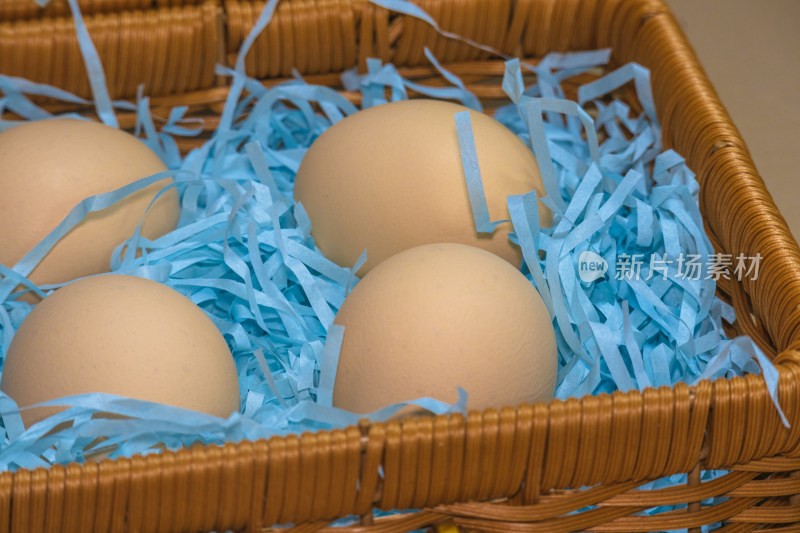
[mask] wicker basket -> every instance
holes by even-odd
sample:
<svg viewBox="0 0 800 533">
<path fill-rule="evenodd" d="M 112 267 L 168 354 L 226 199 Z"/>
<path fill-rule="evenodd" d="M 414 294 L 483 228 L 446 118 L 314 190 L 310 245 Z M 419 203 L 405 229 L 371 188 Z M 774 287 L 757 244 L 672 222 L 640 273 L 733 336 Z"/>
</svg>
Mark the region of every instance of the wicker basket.
<svg viewBox="0 0 800 533">
<path fill-rule="evenodd" d="M 761 256 L 765 266 L 757 280 L 721 281 L 717 293 L 735 307 L 738 318 L 730 333 L 750 335 L 776 363 L 780 373 L 780 399 L 792 429 L 782 427 L 762 379 L 757 376 L 514 407 L 456 416 L 412 419 L 226 446 L 197 447 L 143 457 L 0 474 L 0 530 L 17 532 L 62 531 L 190 532 L 204 530 L 259 531 L 272 524 L 293 523 L 295 531 L 322 531 L 337 517 L 360 515 L 360 525 L 342 531 L 402 532 L 452 521 L 468 530 L 500 532 L 585 530 L 625 532 L 689 528 L 723 522 L 723 531 L 799 531 L 800 522 L 800 251 L 755 169 L 744 144 L 667 7 L 660 0 L 417 0 L 444 28 L 533 61 L 547 52 L 612 47 L 614 64 L 635 61 L 649 68 L 665 144 L 683 154 L 701 182 L 701 207 L 709 236 L 718 252 Z M 144 82 L 157 116 L 160 108 L 184 103 L 213 130 L 228 88 L 214 74 L 214 63 L 229 63 L 263 5 L 263 1 L 79 0 L 106 69 L 113 98 L 128 98 Z M 248 72 L 273 83 L 296 67 L 312 82 L 338 85 L 338 73 L 373 56 L 395 63 L 406 77 L 438 83 L 423 57 L 424 44 L 488 104 L 504 95 L 499 85 L 503 64 L 488 54 L 442 38 L 422 22 L 390 13 L 363 0 L 282 0 L 272 23 L 256 43 L 247 59 Z M 41 11 L 28 0 L 4 0 L 0 5 L 0 72 L 55 84 L 84 96 L 90 95 L 70 23 L 62 0 Z M 688 472 L 688 484 L 657 490 L 636 490 L 647 480 Z M 416 513 L 374 519 L 372 509 L 421 509 Z M 643 509 L 686 503 L 688 508 L 643 517 Z M 713 481 L 701 482 L 703 470 L 729 471 Z M 132 126 L 135 117 L 122 114 L 121 126 Z M 203 140 L 184 143 L 184 150 Z"/>
</svg>

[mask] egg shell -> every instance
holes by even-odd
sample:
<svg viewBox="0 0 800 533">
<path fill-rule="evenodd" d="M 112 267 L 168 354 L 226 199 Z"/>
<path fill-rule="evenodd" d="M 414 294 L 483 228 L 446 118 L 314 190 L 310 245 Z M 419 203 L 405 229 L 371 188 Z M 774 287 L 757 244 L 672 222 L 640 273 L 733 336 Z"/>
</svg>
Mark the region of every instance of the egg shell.
<svg viewBox="0 0 800 533">
<path fill-rule="evenodd" d="M 100 123 L 75 119 L 49 119 L 21 124 L 0 133 L 0 264 L 11 267 L 54 229 L 82 199 L 108 192 L 167 169 L 158 156 L 140 140 L 125 132 Z M 167 178 L 133 194 L 109 208 L 90 214 L 58 242 L 28 277 L 36 284 L 64 283 L 76 278 L 108 271 L 114 248 L 131 236 L 157 192 L 173 180 Z M 167 191 L 154 203 L 143 223 L 141 235 L 153 239 L 175 229 L 180 212 L 177 192 L 173 189 Z"/>
<path fill-rule="evenodd" d="M 158 282 L 132 276 L 102 275 L 76 281 L 51 294 L 35 307 L 22 323 L 12 340 L 3 366 L 0 388 L 22 407 L 70 395 L 100 392 L 166 404 L 224 417 L 239 410 L 239 385 L 235 364 L 224 338 L 214 324 L 199 307 L 178 292 Z M 25 427 L 60 410 L 57 406 L 23 411 Z"/>
<path fill-rule="evenodd" d="M 369 260 L 359 272 L 363 275 L 380 262 L 403 250 L 424 244 L 450 242 L 472 245 L 488 250 L 518 267 L 521 262 L 521 250 L 506 237 L 512 228 L 510 223 L 500 224 L 492 234 L 477 233 L 466 184 L 454 116 L 468 108 L 447 102 L 430 100 L 407 100 L 379 105 L 356 113 L 332 125 L 310 147 L 297 172 L 293 197 L 305 207 L 312 224 L 312 234 L 318 247 L 331 260 L 343 267 L 351 267 L 366 248 Z M 540 198 L 546 194 L 534 155 L 516 135 L 496 120 L 481 112 L 469 110 L 488 208 L 492 220 L 509 220 L 507 196 L 527 193 L 536 188 Z M 540 202 L 540 225 L 549 226 L 552 221 L 552 212 Z"/>
<path fill-rule="evenodd" d="M 335 319 L 345 330 L 335 384 L 333 405 L 358 413 L 369 413 L 387 405 L 423 397 L 432 397 L 451 403 L 457 401 L 457 387 L 461 385 L 469 394 L 468 407 L 477 409 L 551 400 L 555 389 L 558 357 L 554 330 L 547 309 L 533 284 L 506 261 L 482 249 L 460 244 L 430 244 L 406 250 L 382 262 L 360 281 L 346 298 Z"/>
</svg>

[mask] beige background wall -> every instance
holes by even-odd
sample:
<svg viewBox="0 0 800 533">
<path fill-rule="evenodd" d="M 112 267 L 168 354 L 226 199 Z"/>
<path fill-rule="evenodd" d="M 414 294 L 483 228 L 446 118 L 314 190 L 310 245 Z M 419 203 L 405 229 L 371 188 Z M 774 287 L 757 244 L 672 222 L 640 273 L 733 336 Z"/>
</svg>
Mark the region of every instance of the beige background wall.
<svg viewBox="0 0 800 533">
<path fill-rule="evenodd" d="M 749 147 L 757 167 L 796 238 L 800 238 L 800 0 L 667 0 L 695 49 L 709 77 Z"/>
</svg>

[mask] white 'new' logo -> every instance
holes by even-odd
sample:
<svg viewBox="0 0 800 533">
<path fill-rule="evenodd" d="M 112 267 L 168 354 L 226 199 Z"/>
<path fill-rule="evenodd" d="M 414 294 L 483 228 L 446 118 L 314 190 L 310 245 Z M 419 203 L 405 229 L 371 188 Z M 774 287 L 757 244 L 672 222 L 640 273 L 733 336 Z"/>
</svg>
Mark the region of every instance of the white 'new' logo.
<svg viewBox="0 0 800 533">
<path fill-rule="evenodd" d="M 608 270 L 608 265 L 606 260 L 597 253 L 587 250 L 580 254 L 578 262 L 578 274 L 580 279 L 584 282 L 590 282 L 603 277 Z"/>
</svg>

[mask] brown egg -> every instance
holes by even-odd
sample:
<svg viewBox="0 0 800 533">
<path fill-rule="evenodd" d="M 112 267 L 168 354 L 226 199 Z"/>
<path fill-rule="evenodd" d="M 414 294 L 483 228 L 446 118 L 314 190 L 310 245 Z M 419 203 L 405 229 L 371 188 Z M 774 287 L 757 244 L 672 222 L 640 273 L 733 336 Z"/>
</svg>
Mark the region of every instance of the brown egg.
<svg viewBox="0 0 800 533">
<path fill-rule="evenodd" d="M 469 392 L 468 408 L 479 409 L 551 400 L 554 394 L 558 359 L 554 329 L 546 307 L 532 283 L 506 261 L 482 249 L 459 244 L 431 244 L 406 250 L 382 262 L 359 282 L 345 300 L 334 321 L 345 327 L 333 398 L 334 406 L 358 413 L 368 413 L 387 405 L 423 397 L 432 397 L 452 403 L 457 400 L 457 386 Z"/>
<path fill-rule="evenodd" d="M 108 192 L 167 169 L 159 157 L 140 140 L 125 132 L 99 123 L 73 119 L 51 119 L 22 124 L 0 133 L 0 262 L 10 268 L 54 229 L 80 201 L 87 197 Z M 89 214 L 87 218 L 61 239 L 28 277 L 36 284 L 62 283 L 80 277 L 108 271 L 112 253 L 115 247 L 131 236 L 157 192 L 172 180 L 168 178 L 150 186 L 101 211 Z M 149 211 L 142 228 L 142 234 L 148 238 L 156 238 L 174 229 L 179 218 L 179 204 L 177 192 L 173 189 L 162 195 Z"/>
<path fill-rule="evenodd" d="M 13 338 L 3 366 L 0 388 L 22 407 L 70 395 L 101 392 L 166 404 L 224 417 L 239 409 L 239 388 L 236 367 L 225 340 L 210 318 L 190 300 L 167 286 L 144 278 L 118 275 L 105 275 L 86 278 L 70 284 L 51 294 L 35 307 L 23 322 Z M 60 410 L 57 406 L 23 411 L 23 420 L 26 427 Z"/>
<path fill-rule="evenodd" d="M 333 125 L 314 142 L 302 161 L 296 177 L 294 197 L 305 206 L 312 223 L 312 234 L 323 253 L 340 266 L 351 267 L 366 248 L 369 260 L 359 273 L 364 274 L 380 262 L 402 250 L 427 243 L 452 242 L 472 245 L 488 250 L 519 267 L 522 251 L 507 239 L 511 223 L 500 224 L 492 235 L 477 233 L 467 190 L 454 116 L 467 108 L 456 104 L 430 100 L 411 100 L 385 104 L 363 110 Z M 535 188 L 542 198 L 545 192 L 536 161 L 531 151 L 515 134 L 486 114 L 471 111 L 470 115 L 488 208 L 492 220 L 509 220 L 506 196 L 527 193 Z M 540 203 L 540 224 L 550 226 L 552 212 Z"/>
</svg>

